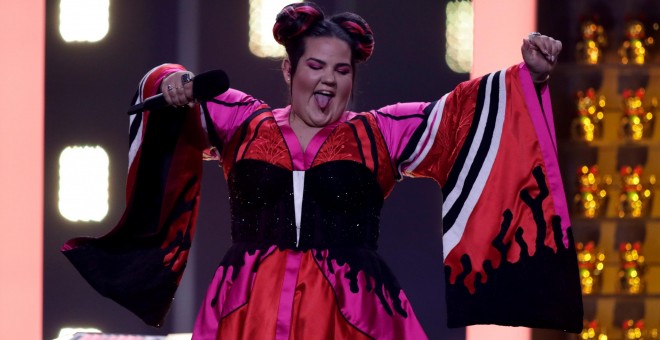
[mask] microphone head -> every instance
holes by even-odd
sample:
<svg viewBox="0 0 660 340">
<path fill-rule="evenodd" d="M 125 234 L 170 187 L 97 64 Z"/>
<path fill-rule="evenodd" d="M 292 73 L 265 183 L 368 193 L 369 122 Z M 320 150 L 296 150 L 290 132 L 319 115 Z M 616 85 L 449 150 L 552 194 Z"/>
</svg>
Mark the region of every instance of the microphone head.
<svg viewBox="0 0 660 340">
<path fill-rule="evenodd" d="M 212 99 L 228 90 L 230 85 L 228 77 L 224 71 L 220 70 L 213 70 L 211 71 L 204 72 L 195 76 L 193 80 L 193 95 L 196 99 L 204 101 Z"/>
</svg>

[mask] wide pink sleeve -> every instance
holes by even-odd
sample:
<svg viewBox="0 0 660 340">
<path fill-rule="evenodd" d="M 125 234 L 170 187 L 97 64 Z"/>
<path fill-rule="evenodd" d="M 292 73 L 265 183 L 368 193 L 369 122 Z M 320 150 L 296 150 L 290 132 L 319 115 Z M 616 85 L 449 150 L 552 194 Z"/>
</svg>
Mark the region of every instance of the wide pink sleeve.
<svg viewBox="0 0 660 340">
<path fill-rule="evenodd" d="M 450 326 L 463 326 L 473 324 L 494 324 L 561 329 L 580 333 L 582 326 L 582 306 L 576 255 L 565 196 L 559 171 L 552 110 L 548 90 L 545 86 L 538 97 L 527 68 L 522 64 L 463 83 L 435 102 L 399 104 L 374 111 L 400 177 L 430 177 L 441 185 L 443 196 L 442 212 L 444 261 L 447 283 L 448 318 Z"/>
<path fill-rule="evenodd" d="M 206 102 L 201 103 L 203 115 L 202 123 L 207 134 L 211 148 L 205 155 L 210 156 L 214 159 L 219 159 L 220 152 L 223 148 L 229 141 L 242 123 L 264 104 L 261 100 L 256 99 L 247 94 L 235 89 L 229 89 L 224 93 Z"/>
<path fill-rule="evenodd" d="M 444 184 L 454 161 L 467 134 L 472 120 L 478 85 L 477 81 L 463 82 L 451 92 L 432 102 L 397 103 L 374 111 L 377 120 L 390 151 L 390 156 L 397 168 L 399 177 L 430 177 L 437 181 L 440 185 Z M 422 170 L 418 165 L 425 159 L 433 159 L 432 168 Z M 452 115 L 447 112 L 456 112 L 461 114 Z"/>
</svg>

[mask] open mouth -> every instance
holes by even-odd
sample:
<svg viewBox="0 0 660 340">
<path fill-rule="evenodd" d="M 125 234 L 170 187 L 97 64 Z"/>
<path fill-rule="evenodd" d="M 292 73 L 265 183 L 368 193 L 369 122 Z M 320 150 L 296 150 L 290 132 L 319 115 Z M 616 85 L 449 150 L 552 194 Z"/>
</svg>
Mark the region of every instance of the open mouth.
<svg viewBox="0 0 660 340">
<path fill-rule="evenodd" d="M 331 100 L 334 96 L 335 95 L 331 92 L 327 91 L 318 91 L 314 93 L 314 97 L 319 108 L 323 111 L 327 108 Z"/>
</svg>

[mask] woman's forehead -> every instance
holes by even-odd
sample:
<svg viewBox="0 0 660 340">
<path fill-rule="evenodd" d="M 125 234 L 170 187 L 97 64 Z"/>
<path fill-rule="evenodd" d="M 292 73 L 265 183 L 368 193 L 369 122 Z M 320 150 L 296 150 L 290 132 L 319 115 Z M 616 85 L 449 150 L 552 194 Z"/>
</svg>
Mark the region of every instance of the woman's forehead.
<svg viewBox="0 0 660 340">
<path fill-rule="evenodd" d="M 344 41 L 335 37 L 307 37 L 305 40 L 305 52 L 303 55 L 303 59 L 313 58 L 328 62 L 330 61 L 338 63 L 341 62 L 350 64 L 351 60 L 351 50 L 349 45 Z"/>
</svg>

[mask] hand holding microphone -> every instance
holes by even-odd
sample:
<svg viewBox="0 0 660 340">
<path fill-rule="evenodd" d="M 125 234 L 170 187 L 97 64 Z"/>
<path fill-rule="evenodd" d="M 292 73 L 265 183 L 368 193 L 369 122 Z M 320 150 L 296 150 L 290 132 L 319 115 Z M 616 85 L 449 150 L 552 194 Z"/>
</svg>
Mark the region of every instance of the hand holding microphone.
<svg viewBox="0 0 660 340">
<path fill-rule="evenodd" d="M 188 105 L 192 107 L 195 100 L 207 101 L 225 92 L 229 87 L 229 81 L 227 75 L 221 70 L 213 70 L 194 76 L 190 71 L 182 71 L 176 72 L 166 77 L 161 84 L 161 93 L 146 99 L 143 102 L 133 106 L 129 109 L 128 114 L 131 115 L 139 112 L 161 108 L 168 106 L 183 106 Z"/>
<path fill-rule="evenodd" d="M 194 74 L 188 71 L 180 71 L 174 73 L 163 79 L 160 89 L 167 103 L 173 106 L 182 106 L 187 105 L 191 108 L 194 104 L 193 87 L 192 81 Z"/>
</svg>

